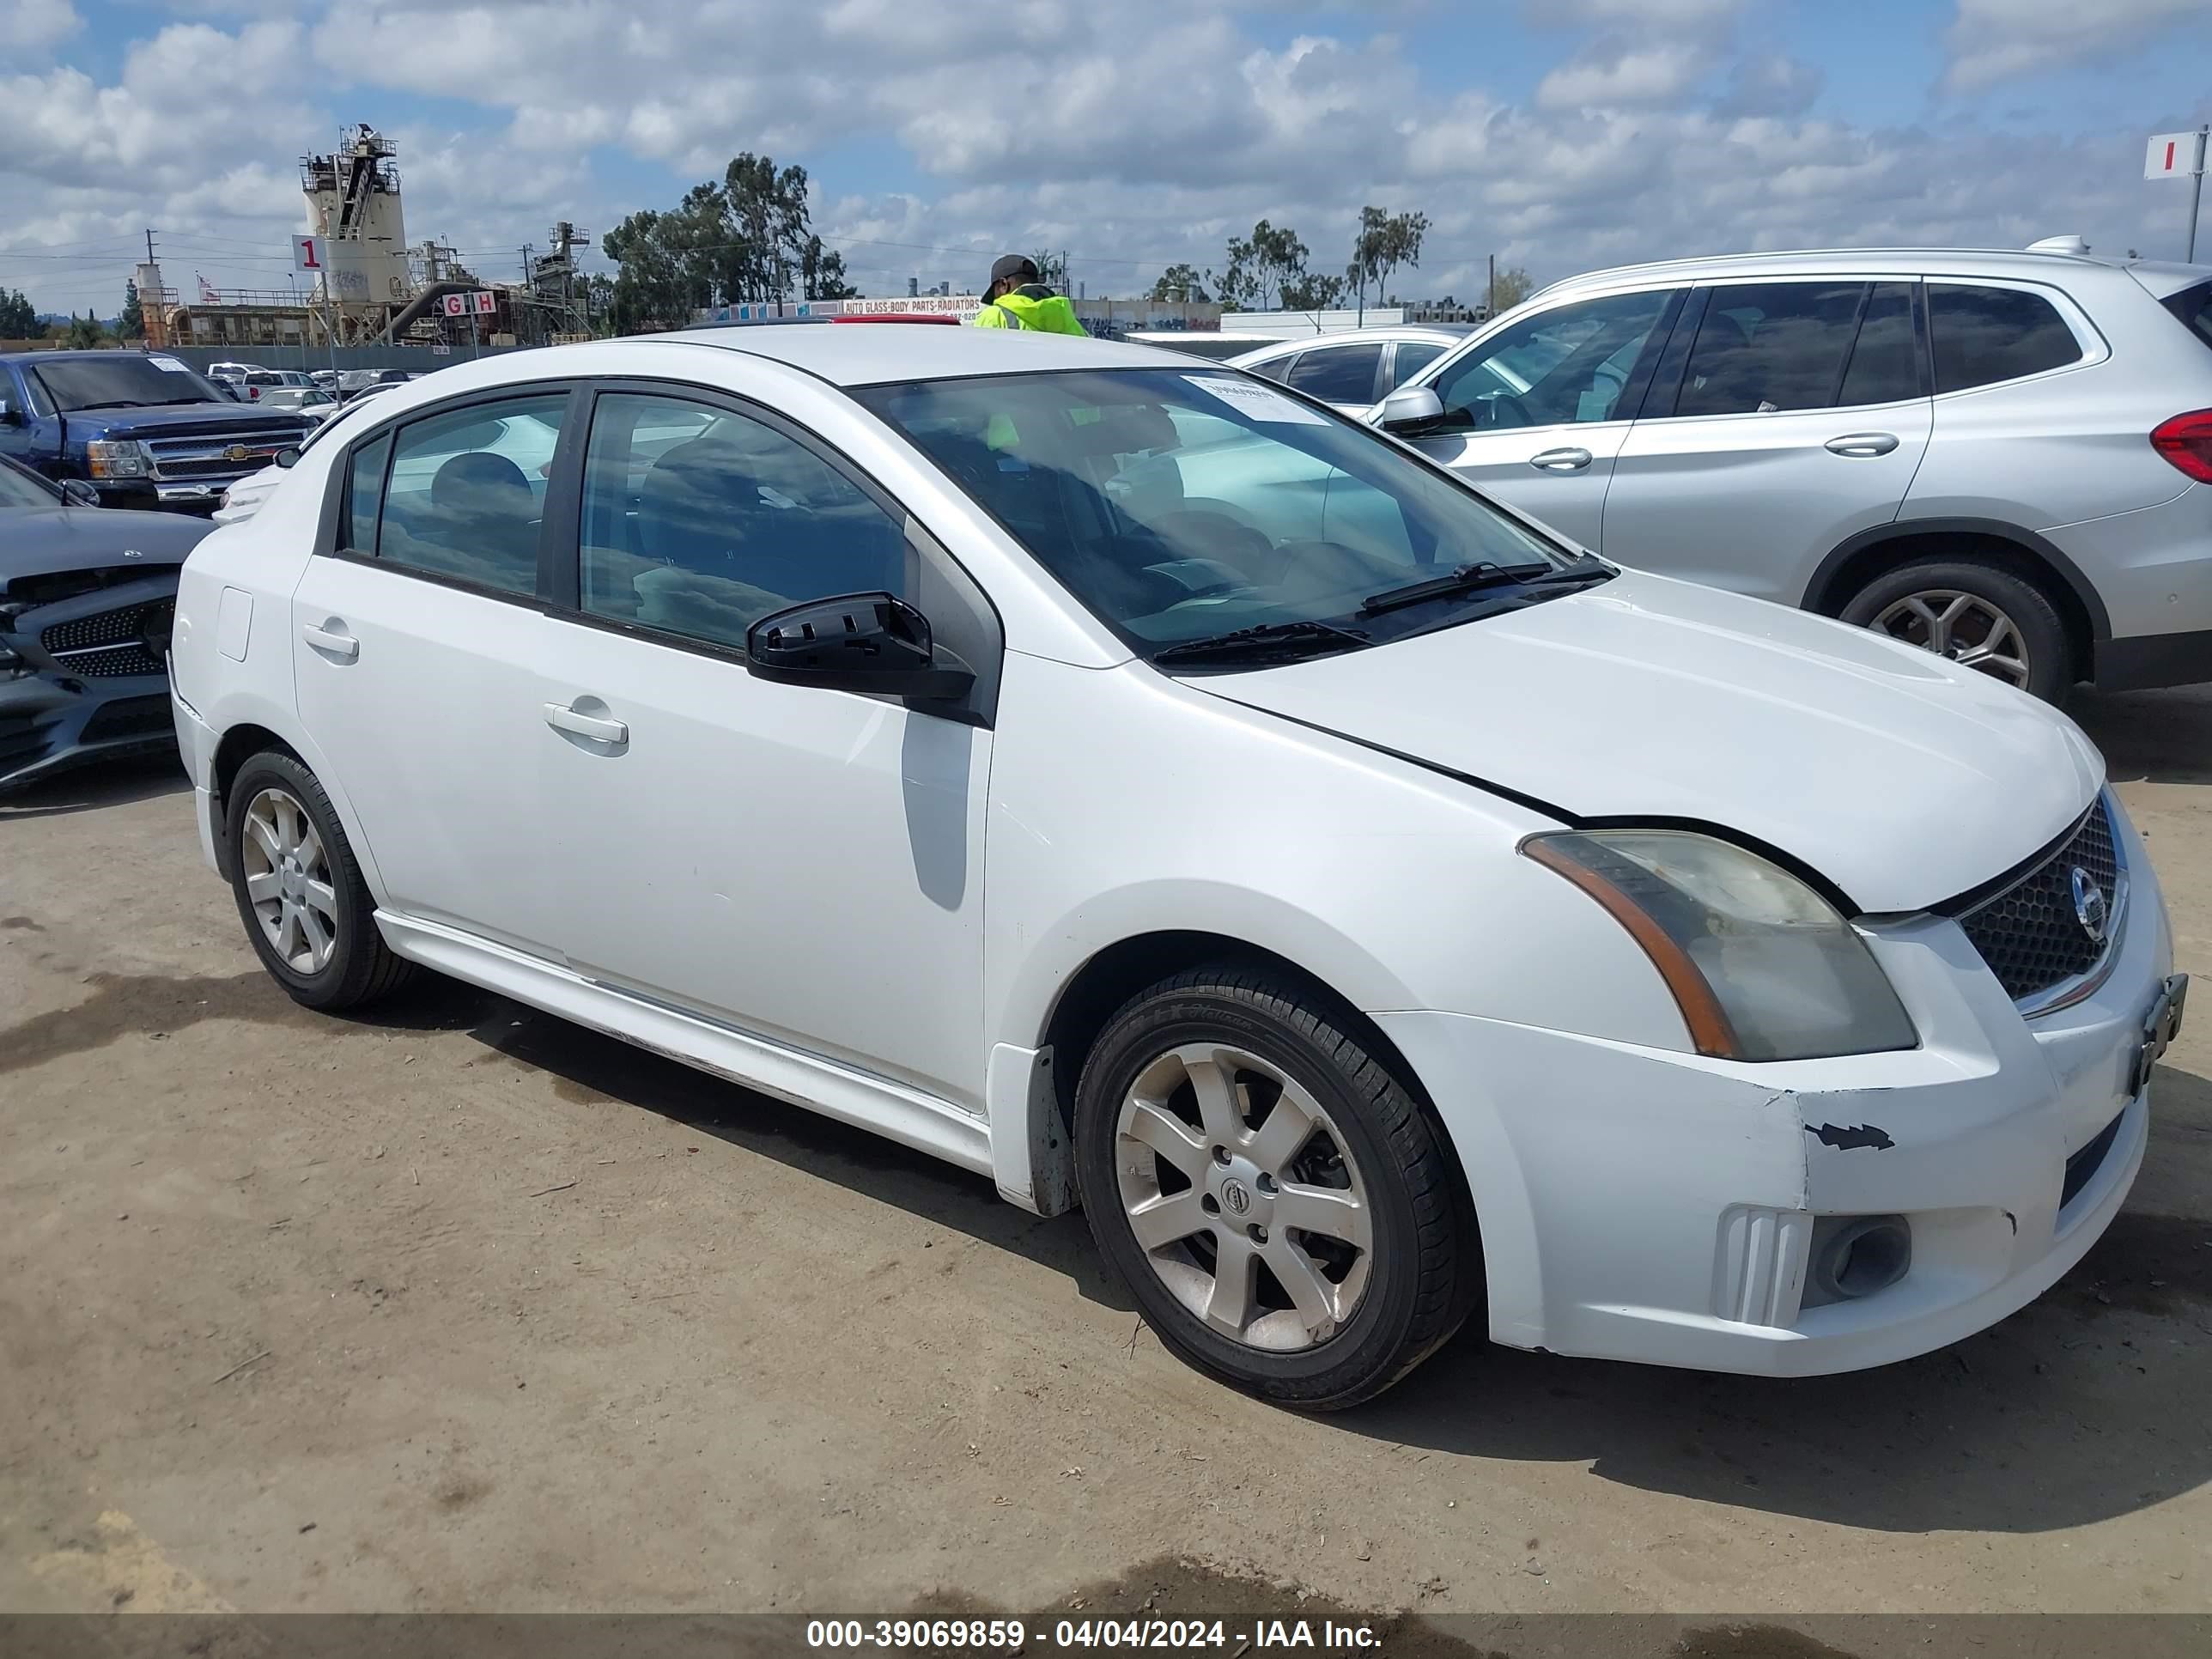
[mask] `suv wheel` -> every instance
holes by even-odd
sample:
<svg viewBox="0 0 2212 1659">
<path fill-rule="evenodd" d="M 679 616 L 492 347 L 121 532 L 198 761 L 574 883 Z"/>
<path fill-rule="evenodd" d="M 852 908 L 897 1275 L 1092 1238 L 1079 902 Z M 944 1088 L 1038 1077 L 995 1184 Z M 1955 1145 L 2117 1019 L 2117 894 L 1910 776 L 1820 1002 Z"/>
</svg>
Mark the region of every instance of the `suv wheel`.
<svg viewBox="0 0 2212 1659">
<path fill-rule="evenodd" d="M 337 1010 L 370 1001 L 396 988 L 411 975 L 411 965 L 390 951 L 374 921 L 374 903 L 326 793 L 311 772 L 289 755 L 266 750 L 246 761 L 228 786 L 228 825 L 234 892 L 251 942 L 266 969 L 296 1002 L 318 1010 Z"/>
<path fill-rule="evenodd" d="M 2064 623 L 2049 598 L 2034 585 L 1994 561 L 1964 555 L 1911 562 L 1885 574 L 1859 591 L 1840 612 L 1842 619 L 1931 651 L 2053 702 L 2059 701 L 2072 681 L 2070 647 Z"/>
<path fill-rule="evenodd" d="M 1479 1277 L 1473 1228 L 1446 1149 L 1410 1092 L 1306 987 L 1264 973 L 1218 966 L 1175 976 L 1137 995 L 1111 1019 L 1085 1065 L 1078 1089 L 1074 1145 L 1083 1202 L 1100 1249 L 1167 1348 L 1202 1371 L 1279 1403 L 1311 1410 L 1346 1407 L 1382 1392 L 1451 1336 L 1474 1302 Z"/>
</svg>

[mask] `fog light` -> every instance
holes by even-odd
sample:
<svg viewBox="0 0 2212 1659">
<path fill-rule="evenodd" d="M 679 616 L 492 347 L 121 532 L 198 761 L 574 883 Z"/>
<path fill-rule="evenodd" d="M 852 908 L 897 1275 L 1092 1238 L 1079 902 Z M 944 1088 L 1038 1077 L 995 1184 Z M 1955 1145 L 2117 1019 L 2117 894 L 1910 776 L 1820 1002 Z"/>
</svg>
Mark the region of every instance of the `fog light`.
<svg viewBox="0 0 2212 1659">
<path fill-rule="evenodd" d="M 1887 1215 L 1869 1217 L 1820 1217 L 1815 1218 L 1802 1306 L 1811 1308 L 1856 1299 L 1878 1292 L 1899 1282 L 1911 1267 L 1911 1229 L 1903 1216 Z"/>
</svg>

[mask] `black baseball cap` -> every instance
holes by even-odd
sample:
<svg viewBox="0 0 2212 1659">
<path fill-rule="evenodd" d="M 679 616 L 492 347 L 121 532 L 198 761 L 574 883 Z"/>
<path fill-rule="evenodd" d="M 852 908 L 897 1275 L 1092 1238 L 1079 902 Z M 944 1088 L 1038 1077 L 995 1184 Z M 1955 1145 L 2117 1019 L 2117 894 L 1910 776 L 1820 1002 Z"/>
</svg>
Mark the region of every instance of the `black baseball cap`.
<svg viewBox="0 0 2212 1659">
<path fill-rule="evenodd" d="M 1032 281 L 1039 280 L 1041 274 L 1033 259 L 1029 255 L 1008 254 L 999 258 L 991 268 L 990 279 L 993 283 L 1024 276 Z"/>
</svg>

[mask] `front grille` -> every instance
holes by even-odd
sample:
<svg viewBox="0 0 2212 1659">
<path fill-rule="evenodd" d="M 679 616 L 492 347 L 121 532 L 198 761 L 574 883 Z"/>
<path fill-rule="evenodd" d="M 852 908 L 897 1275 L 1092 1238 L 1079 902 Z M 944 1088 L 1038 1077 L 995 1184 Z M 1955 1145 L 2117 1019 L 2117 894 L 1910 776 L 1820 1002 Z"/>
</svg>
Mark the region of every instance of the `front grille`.
<svg viewBox="0 0 2212 1659">
<path fill-rule="evenodd" d="M 243 476 L 266 465 L 282 448 L 296 447 L 305 441 L 306 428 L 292 430 L 264 427 L 249 431 L 213 433 L 192 436 L 146 441 L 145 446 L 155 465 L 155 476 L 161 480 L 180 481 Z M 234 459 L 226 453 L 233 447 L 241 447 L 248 452 L 244 459 Z"/>
<path fill-rule="evenodd" d="M 2032 998 L 2067 979 L 2087 973 L 2100 963 L 2121 926 L 2118 863 L 2108 810 L 2101 797 L 2072 835 L 2025 876 L 1956 915 L 1960 926 L 2006 991 L 2016 1001 Z M 2072 872 L 2078 868 L 2086 873 L 2103 898 L 2105 913 L 2101 933 L 2093 936 L 2078 915 Z"/>
<path fill-rule="evenodd" d="M 64 673 L 88 678 L 111 678 L 163 672 L 160 647 L 167 640 L 173 619 L 174 597 L 125 606 L 52 625 L 40 634 L 41 645 Z"/>
<path fill-rule="evenodd" d="M 81 731 L 80 741 L 88 743 L 173 732 L 173 718 L 170 699 L 163 694 L 118 699 L 95 710 Z"/>
<path fill-rule="evenodd" d="M 2124 1114 L 2113 1119 L 2094 1139 L 2065 1161 L 2060 1204 L 2062 1210 L 2073 1200 L 2094 1176 L 2112 1147 Z"/>
</svg>

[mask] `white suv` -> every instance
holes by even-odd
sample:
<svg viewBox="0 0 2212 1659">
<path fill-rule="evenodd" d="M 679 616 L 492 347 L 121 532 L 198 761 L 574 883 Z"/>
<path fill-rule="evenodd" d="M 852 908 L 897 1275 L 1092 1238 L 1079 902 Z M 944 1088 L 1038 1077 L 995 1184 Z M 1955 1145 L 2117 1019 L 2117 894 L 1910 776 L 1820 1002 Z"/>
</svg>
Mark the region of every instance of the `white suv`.
<svg viewBox="0 0 2212 1659">
<path fill-rule="evenodd" d="M 1046 333 L 890 326 L 729 330 L 550 349 L 454 367 L 340 416 L 252 519 L 204 539 L 183 570 L 170 665 L 202 839 L 268 972 L 310 1007 L 358 1005 L 427 965 L 944 1157 L 1044 1214 L 1075 1202 L 1164 1342 L 1212 1374 L 1301 1407 L 1344 1406 L 1386 1387 L 1473 1315 L 1503 1343 L 1717 1369 L 1800 1373 L 1875 1365 L 1974 1332 L 2038 1294 L 2087 1251 L 2120 1206 L 2146 1149 L 2148 1079 L 2184 1000 L 2156 878 L 2089 743 L 2062 714 L 1966 669 L 1841 623 L 1582 556 L 1392 441 L 1261 380 L 1176 354 Z"/>
<path fill-rule="evenodd" d="M 2054 700 L 2078 680 L 2120 690 L 2212 679 L 2212 266 L 2113 262 L 2041 246 L 2025 252 L 1868 250 L 1747 255 L 1607 270 L 1555 285 L 1502 318 L 1389 398 L 1372 417 L 1478 484 L 1607 557 L 1872 626 Z"/>
</svg>

